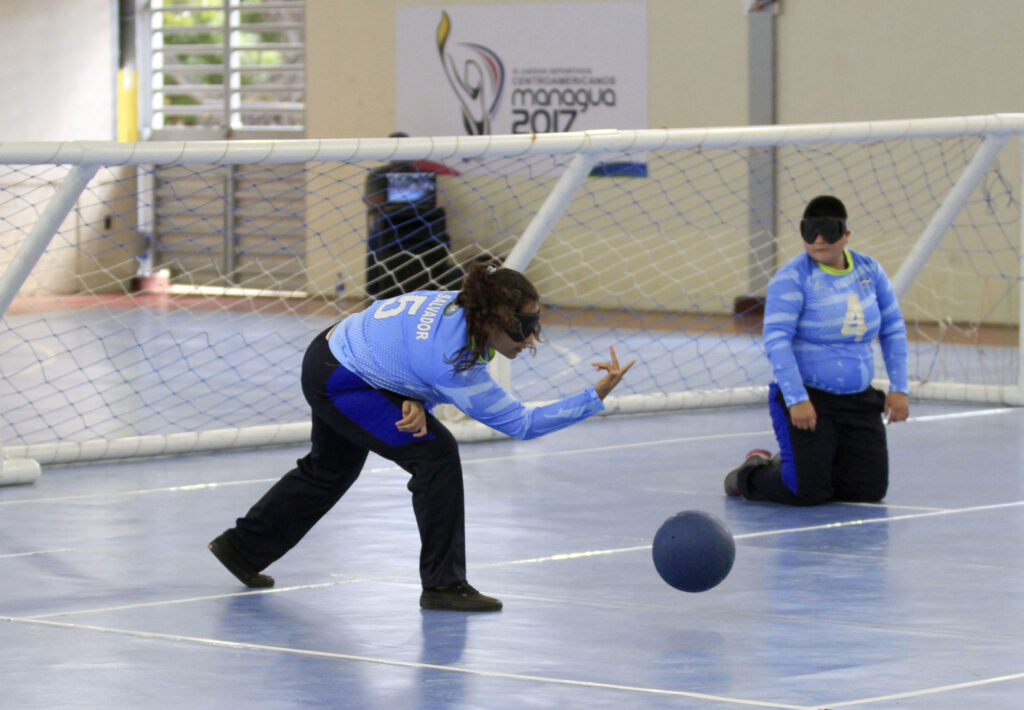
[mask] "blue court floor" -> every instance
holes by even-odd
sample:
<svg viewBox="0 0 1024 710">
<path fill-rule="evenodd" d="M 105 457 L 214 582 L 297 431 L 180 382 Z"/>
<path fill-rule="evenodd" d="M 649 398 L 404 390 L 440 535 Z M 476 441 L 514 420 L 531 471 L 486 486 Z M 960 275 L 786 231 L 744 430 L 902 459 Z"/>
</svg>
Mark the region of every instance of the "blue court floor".
<svg viewBox="0 0 1024 710">
<path fill-rule="evenodd" d="M 885 504 L 795 509 L 725 498 L 721 478 L 750 448 L 774 445 L 764 408 L 595 419 L 539 440 L 464 445 L 470 582 L 506 603 L 501 613 L 474 615 L 419 610 L 418 540 L 403 472 L 373 457 L 359 482 L 299 546 L 269 569 L 279 585 L 270 591 L 245 590 L 205 549 L 303 453 L 300 448 L 46 469 L 35 485 L 0 488 L 0 709 L 146 708 L 363 708 L 367 709 L 672 708 L 888 709 L 945 710 L 1020 708 L 1024 692 L 1024 410 L 912 402 L 910 422 L 889 427 L 893 480 Z M 722 585 L 698 595 L 675 591 L 660 580 L 652 565 L 650 544 L 661 521 L 687 508 L 708 511 L 724 520 L 736 536 L 738 558 Z"/>
</svg>

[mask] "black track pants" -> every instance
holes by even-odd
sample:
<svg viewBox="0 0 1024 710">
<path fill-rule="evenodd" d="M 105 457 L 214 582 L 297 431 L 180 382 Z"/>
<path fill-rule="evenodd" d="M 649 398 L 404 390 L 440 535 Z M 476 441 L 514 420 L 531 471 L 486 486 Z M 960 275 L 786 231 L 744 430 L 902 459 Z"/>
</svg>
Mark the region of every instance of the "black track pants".
<svg viewBox="0 0 1024 710">
<path fill-rule="evenodd" d="M 466 579 L 463 479 L 457 441 L 438 419 L 428 414 L 428 435 L 419 439 L 397 430 L 393 424 L 401 418 L 401 396 L 375 389 L 338 364 L 328 348 L 325 332 L 310 344 L 302 366 L 302 387 L 312 410 L 311 451 L 277 482 L 225 535 L 254 568 L 260 571 L 288 552 L 341 497 L 357 479 L 370 451 L 396 463 L 412 475 L 408 484 L 421 539 L 420 572 L 423 587 L 443 586 Z"/>
<path fill-rule="evenodd" d="M 777 385 L 772 385 L 769 398 L 770 411 L 779 447 L 779 460 L 763 466 L 754 467 L 741 472 L 739 484 L 744 497 L 755 500 L 764 500 L 796 505 L 817 505 L 831 500 L 869 502 L 880 501 L 887 492 L 889 471 L 886 432 L 881 416 L 884 408 L 885 393 L 871 387 L 859 393 L 839 395 L 807 387 L 808 393 L 817 414 L 816 428 L 812 431 L 794 428 Z"/>
</svg>

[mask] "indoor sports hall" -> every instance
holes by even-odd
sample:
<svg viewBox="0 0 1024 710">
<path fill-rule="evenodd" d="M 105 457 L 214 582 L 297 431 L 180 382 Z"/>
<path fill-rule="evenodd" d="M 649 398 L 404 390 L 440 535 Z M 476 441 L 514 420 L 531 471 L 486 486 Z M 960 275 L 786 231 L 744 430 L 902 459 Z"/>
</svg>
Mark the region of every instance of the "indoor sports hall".
<svg viewBox="0 0 1024 710">
<path fill-rule="evenodd" d="M 522 708 L 889 710 L 1017 709 L 1024 694 L 1024 330 L 1024 92 L 1018 74 L 1023 5 L 1013 0 L 861 0 L 452 0 L 6 0 L 0 113 L 0 710 L 121 708 L 518 710 Z M 515 399 L 537 407 L 584 392 L 602 377 L 593 362 L 636 361 L 595 416 L 534 440 L 516 441 L 443 404 L 434 411 L 461 443 L 468 582 L 504 605 L 489 614 L 421 609 L 420 538 L 405 470 L 372 453 L 355 484 L 291 551 L 268 567 L 274 587 L 246 588 L 207 548 L 310 450 L 310 411 L 299 382 L 308 343 L 350 315 L 417 315 L 424 338 L 444 316 L 421 291 L 458 291 L 482 261 L 523 272 L 541 294 L 537 350 L 493 361 L 487 370 Z M 724 479 L 754 449 L 779 450 L 767 402 L 775 373 L 766 354 L 764 313 L 772 275 L 811 248 L 802 211 L 819 195 L 840 196 L 849 214 L 834 234 L 885 270 L 907 327 L 909 419 L 886 424 L 890 485 L 880 502 L 789 506 L 728 495 Z M 679 591 L 658 574 L 655 537 L 666 520 L 692 510 L 721 521 L 736 547 L 729 574 L 705 592 Z M 893 371 L 876 341 L 868 381 L 886 391 Z M 865 317 L 849 300 L 842 332 L 855 336 Z"/>
</svg>

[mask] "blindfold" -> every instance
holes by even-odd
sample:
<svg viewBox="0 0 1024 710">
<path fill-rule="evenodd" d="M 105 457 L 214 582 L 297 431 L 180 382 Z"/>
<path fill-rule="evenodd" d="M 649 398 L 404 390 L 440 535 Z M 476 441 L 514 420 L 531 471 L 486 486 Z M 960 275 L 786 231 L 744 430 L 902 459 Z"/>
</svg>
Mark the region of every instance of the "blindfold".
<svg viewBox="0 0 1024 710">
<path fill-rule="evenodd" d="M 809 244 L 813 243 L 819 234 L 830 244 L 836 243 L 846 232 L 845 220 L 825 217 L 803 219 L 800 224 L 801 235 L 805 242 Z"/>
<path fill-rule="evenodd" d="M 508 336 L 515 342 L 519 343 L 525 341 L 529 336 L 537 331 L 539 325 L 540 313 L 516 313 L 515 317 L 520 328 L 511 328 L 505 331 Z"/>
</svg>

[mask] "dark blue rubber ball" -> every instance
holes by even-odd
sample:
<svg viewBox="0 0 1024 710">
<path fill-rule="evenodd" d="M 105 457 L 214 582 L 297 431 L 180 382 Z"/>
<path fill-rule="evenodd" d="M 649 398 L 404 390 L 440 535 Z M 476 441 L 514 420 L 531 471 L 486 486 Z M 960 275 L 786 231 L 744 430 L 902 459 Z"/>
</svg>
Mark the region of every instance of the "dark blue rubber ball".
<svg viewBox="0 0 1024 710">
<path fill-rule="evenodd" d="M 655 567 L 664 581 L 674 588 L 688 592 L 702 592 L 714 587 L 724 580 L 731 570 L 735 559 L 735 544 L 733 536 L 724 523 L 714 516 L 702 511 L 691 510 L 681 512 L 667 519 L 658 530 L 653 541 L 652 552 Z"/>
</svg>

